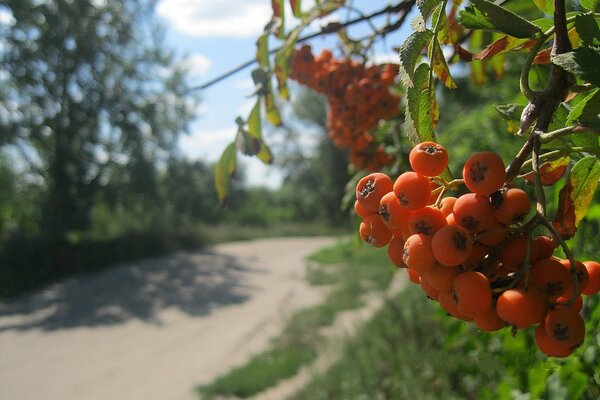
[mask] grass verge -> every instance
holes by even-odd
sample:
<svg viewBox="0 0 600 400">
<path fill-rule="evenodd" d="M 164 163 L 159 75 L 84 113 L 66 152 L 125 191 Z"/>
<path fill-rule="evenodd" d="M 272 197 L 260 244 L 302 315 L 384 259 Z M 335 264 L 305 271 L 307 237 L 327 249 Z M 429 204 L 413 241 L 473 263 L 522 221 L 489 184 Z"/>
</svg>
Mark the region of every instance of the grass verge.
<svg viewBox="0 0 600 400">
<path fill-rule="evenodd" d="M 386 257 L 386 252 L 362 245 L 358 246 L 350 241 L 343 241 L 332 247 L 320 250 L 308 258 L 310 263 L 307 279 L 312 285 L 331 285 L 332 288 L 324 303 L 299 311 L 290 318 L 281 334 L 272 340 L 269 349 L 252 357 L 247 363 L 219 377 L 210 384 L 197 388 L 202 399 L 210 399 L 222 396 L 235 396 L 241 398 L 246 398 L 261 392 L 275 385 L 281 380 L 295 375 L 300 367 L 314 361 L 317 355 L 317 350 L 323 339 L 319 334 L 319 328 L 330 325 L 338 312 L 359 307 L 363 304 L 361 300 L 361 294 L 373 290 L 381 290 L 386 288 L 392 277 L 394 271 Z"/>
</svg>

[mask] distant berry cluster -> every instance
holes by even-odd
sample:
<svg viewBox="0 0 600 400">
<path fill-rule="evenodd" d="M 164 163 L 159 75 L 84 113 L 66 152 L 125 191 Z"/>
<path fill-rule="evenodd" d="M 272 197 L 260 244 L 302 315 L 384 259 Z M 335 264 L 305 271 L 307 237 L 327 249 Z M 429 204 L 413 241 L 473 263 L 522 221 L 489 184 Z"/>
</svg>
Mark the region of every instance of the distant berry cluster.
<svg viewBox="0 0 600 400">
<path fill-rule="evenodd" d="M 374 171 L 393 162 L 393 157 L 385 152 L 383 146 L 375 141 L 370 131 L 383 119 L 389 119 L 398 114 L 400 98 L 389 91 L 389 87 L 393 84 L 398 73 L 398 66 L 393 64 L 367 67 L 351 59 L 334 59 L 330 50 L 323 50 L 318 56 L 314 56 L 310 46 L 304 46 L 296 51 L 290 77 L 320 93 L 326 94 L 328 101 L 328 133 L 336 147 L 350 149 L 350 160 L 357 168 Z"/>
</svg>

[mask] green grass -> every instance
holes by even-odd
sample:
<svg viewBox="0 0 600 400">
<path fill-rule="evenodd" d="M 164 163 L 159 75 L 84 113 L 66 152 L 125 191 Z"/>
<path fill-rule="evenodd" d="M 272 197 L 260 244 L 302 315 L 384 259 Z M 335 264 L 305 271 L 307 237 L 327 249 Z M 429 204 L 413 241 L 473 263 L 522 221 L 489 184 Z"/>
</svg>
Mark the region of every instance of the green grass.
<svg viewBox="0 0 600 400">
<path fill-rule="evenodd" d="M 343 241 L 332 247 L 321 250 L 309 257 L 311 264 L 306 278 L 312 285 L 332 285 L 332 289 L 323 303 L 300 311 L 294 314 L 287 323 L 281 334 L 272 340 L 269 349 L 252 357 L 247 363 L 219 377 L 211 383 L 197 389 L 202 399 L 210 399 L 221 396 L 235 396 L 241 398 L 247 398 L 263 391 L 277 384 L 280 380 L 293 376 L 299 368 L 313 361 L 316 357 L 323 340 L 319 333 L 319 328 L 330 325 L 340 311 L 356 308 L 362 305 L 361 294 L 371 290 L 384 289 L 391 280 L 394 271 L 385 255 L 385 251 L 362 245 L 358 247 L 350 241 Z"/>
</svg>

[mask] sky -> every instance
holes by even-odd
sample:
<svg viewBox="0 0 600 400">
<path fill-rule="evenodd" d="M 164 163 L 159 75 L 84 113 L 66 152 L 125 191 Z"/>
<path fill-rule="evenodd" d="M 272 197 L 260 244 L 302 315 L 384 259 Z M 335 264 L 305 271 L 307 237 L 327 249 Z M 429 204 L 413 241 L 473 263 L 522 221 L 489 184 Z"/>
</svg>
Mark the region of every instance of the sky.
<svg viewBox="0 0 600 400">
<path fill-rule="evenodd" d="M 255 57 L 256 41 L 272 14 L 271 0 L 160 0 L 155 10 L 167 29 L 166 41 L 185 61 L 191 72 L 193 84 L 201 84 Z M 250 74 L 252 66 L 200 92 L 201 104 L 198 111 L 198 116 L 191 125 L 189 134 L 181 137 L 179 147 L 189 159 L 201 159 L 207 161 L 216 161 L 227 144 L 233 140 L 237 129 L 234 121 L 237 116 L 247 117 L 255 101 L 255 97 L 249 97 L 253 91 L 253 84 Z M 273 188 L 278 187 L 283 179 L 281 171 L 271 166 L 264 166 L 256 158 L 241 156 L 246 171 L 247 183 L 252 186 L 262 185 Z M 403 30 L 389 37 L 385 44 L 376 46 L 375 55 L 377 59 L 396 60 L 392 47 L 399 44 L 409 33 L 409 23 Z M 385 6 L 386 2 L 380 1 L 357 0 L 353 3 L 364 12 L 368 13 Z M 310 43 L 316 51 L 333 45 L 332 38 L 314 38 Z M 340 17 L 333 15 L 307 28 L 306 33 Z M 291 11 L 286 9 L 286 29 L 294 25 Z M 304 0 L 302 9 L 307 9 L 315 4 L 313 0 Z M 368 28 L 364 26 L 355 28 L 357 33 Z M 271 46 L 277 45 L 277 41 L 270 39 Z"/>
</svg>

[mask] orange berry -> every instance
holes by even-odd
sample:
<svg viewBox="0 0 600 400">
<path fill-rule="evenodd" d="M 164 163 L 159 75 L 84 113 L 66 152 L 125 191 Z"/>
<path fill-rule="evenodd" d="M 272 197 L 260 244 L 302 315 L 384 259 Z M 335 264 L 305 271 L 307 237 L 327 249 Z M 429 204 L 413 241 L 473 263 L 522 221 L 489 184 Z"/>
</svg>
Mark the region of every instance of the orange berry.
<svg viewBox="0 0 600 400">
<path fill-rule="evenodd" d="M 498 190 L 504 183 L 506 179 L 505 168 L 504 164 L 500 156 L 493 152 L 489 151 L 475 152 L 467 159 L 463 168 L 463 176 L 465 184 L 470 191 L 479 195 L 488 196 Z"/>
<path fill-rule="evenodd" d="M 427 279 L 422 276 L 420 280 L 420 284 L 423 290 L 429 298 L 433 300 L 437 300 L 439 296 L 439 290 L 433 287 Z"/>
<path fill-rule="evenodd" d="M 448 291 L 452 289 L 453 285 L 454 278 L 462 272 L 460 268 L 456 266 L 454 267 L 449 267 L 438 264 L 435 264 L 433 267 L 424 272 L 424 276 L 429 282 L 433 287 L 440 291 Z"/>
<path fill-rule="evenodd" d="M 371 214 L 375 213 L 374 212 L 366 209 L 364 207 L 357 199 L 354 204 L 354 210 L 356 214 L 357 215 L 362 218 L 364 218 Z"/>
<path fill-rule="evenodd" d="M 537 246 L 539 251 L 539 258 L 549 258 L 553 255 L 555 247 L 556 247 L 554 241 L 550 238 L 546 236 L 538 236 L 534 238 L 534 242 Z"/>
<path fill-rule="evenodd" d="M 516 235 L 502 250 L 500 254 L 500 260 L 504 266 L 504 267 L 513 272 L 518 270 L 525 261 L 527 253 L 527 249 L 528 241 L 527 236 L 521 235 Z M 530 249 L 530 261 L 538 259 L 538 251 L 536 247 L 532 245 Z"/>
<path fill-rule="evenodd" d="M 404 267 L 405 268 L 406 266 L 403 261 L 404 241 L 401 236 L 396 236 L 389 242 L 387 250 L 388 257 L 392 262 L 395 265 L 400 268 Z"/>
<path fill-rule="evenodd" d="M 548 303 L 546 296 L 540 291 L 535 288 L 531 288 L 527 291 L 519 288 L 505 290 L 499 297 L 497 301 L 497 310 L 498 316 L 510 324 L 514 325 L 518 328 L 525 328 L 541 322 L 546 315 Z"/>
<path fill-rule="evenodd" d="M 566 357 L 572 354 L 575 349 L 567 346 L 560 342 L 553 339 L 547 334 L 546 329 L 544 323 L 541 323 L 535 330 L 535 338 L 536 344 L 541 352 L 548 356 L 555 357 Z"/>
<path fill-rule="evenodd" d="M 356 199 L 360 202 L 364 209 L 375 212 L 377 212 L 379 208 L 379 204 L 382 197 L 393 189 L 393 183 L 390 177 L 382 173 L 371 173 L 360 180 L 356 188 Z"/>
<path fill-rule="evenodd" d="M 406 268 L 407 274 L 409 278 L 410 281 L 417 284 L 421 284 L 420 283 L 421 278 L 418 272 L 410 268 Z"/>
<path fill-rule="evenodd" d="M 567 307 L 560 306 L 548 312 L 544 322 L 546 333 L 552 339 L 568 347 L 576 346 L 582 343 L 585 335 L 585 324 L 581 315 L 577 312 Z"/>
<path fill-rule="evenodd" d="M 485 230 L 492 220 L 493 218 L 493 208 L 487 197 L 481 196 L 474 193 L 468 193 L 459 197 L 456 201 L 453 208 L 454 217 L 459 224 L 471 232 L 476 233 Z"/>
<path fill-rule="evenodd" d="M 407 171 L 400 175 L 393 184 L 393 190 L 397 197 L 399 198 L 401 205 L 411 210 L 415 210 L 426 206 L 429 200 L 431 193 L 429 179 L 425 176 L 411 171 Z"/>
<path fill-rule="evenodd" d="M 387 193 L 381 198 L 379 208 L 379 215 L 387 227 L 391 230 L 400 230 L 407 225 L 411 212 L 411 211 L 400 205 L 400 201 L 393 191 Z"/>
<path fill-rule="evenodd" d="M 440 203 L 440 209 L 444 215 L 446 217 L 452 213 L 454 205 L 457 199 L 456 197 L 455 197 L 450 196 L 442 198 L 442 199 Z"/>
<path fill-rule="evenodd" d="M 583 297 L 580 295 L 575 298 L 575 299 L 573 303 L 570 308 L 575 311 L 580 313 L 583 308 Z M 558 303 L 568 303 L 572 297 L 568 296 L 562 296 L 556 299 L 557 304 Z"/>
<path fill-rule="evenodd" d="M 472 318 L 463 314 L 459 309 L 457 304 L 457 300 L 453 290 L 444 292 L 440 292 L 438 296 L 438 301 L 443 309 L 451 315 L 462 320 L 467 321 L 472 321 Z"/>
<path fill-rule="evenodd" d="M 486 258 L 491 251 L 491 249 L 487 247 L 480 243 L 473 244 L 468 256 L 462 263 L 465 270 L 477 269 L 487 262 Z"/>
<path fill-rule="evenodd" d="M 403 261 L 408 267 L 417 271 L 420 275 L 435 264 L 435 260 L 431 248 L 431 238 L 422 234 L 413 234 L 405 242 L 403 253 Z"/>
<path fill-rule="evenodd" d="M 523 221 L 531 209 L 531 201 L 528 194 L 524 191 L 518 188 L 509 188 L 509 189 L 501 193 L 499 197 L 499 205 L 494 205 L 496 208 L 494 213 L 495 219 L 504 224 L 509 225 Z"/>
<path fill-rule="evenodd" d="M 432 251 L 437 261 L 446 266 L 453 266 L 462 264 L 467 259 L 472 248 L 472 239 L 467 230 L 459 226 L 445 226 L 435 233 L 432 239 Z"/>
<path fill-rule="evenodd" d="M 446 218 L 438 208 L 427 206 L 410 212 L 408 223 L 409 230 L 412 234 L 421 233 L 431 237 L 439 230 L 447 224 Z"/>
<path fill-rule="evenodd" d="M 409 161 L 412 169 L 416 172 L 426 176 L 436 176 L 442 173 L 448 165 L 448 152 L 444 147 L 434 142 L 427 141 L 417 144 L 411 151 L 409 155 Z"/>
<path fill-rule="evenodd" d="M 503 328 L 506 324 L 504 320 L 499 317 L 494 306 L 491 306 L 487 311 L 478 315 L 474 317 L 474 322 L 479 329 L 486 332 L 491 332 L 499 330 Z"/>
<path fill-rule="evenodd" d="M 385 225 L 378 214 L 371 214 L 362 220 L 359 228 L 359 232 L 361 239 L 375 247 L 383 247 L 389 243 L 392 238 L 392 233 Z"/>
<path fill-rule="evenodd" d="M 485 312 L 491 307 L 492 301 L 492 294 L 488 278 L 482 273 L 474 271 L 467 271 L 457 276 L 453 283 L 453 288 L 457 301 L 458 308 L 465 316 L 472 317 Z"/>
<path fill-rule="evenodd" d="M 590 280 L 589 275 L 587 269 L 584 264 L 580 261 L 574 259 L 574 266 L 577 278 L 578 284 L 578 291 L 580 295 L 586 288 Z M 568 271 L 570 278 L 570 283 L 569 288 L 565 291 L 564 296 L 570 297 L 573 293 L 574 284 L 572 276 L 570 270 L 570 261 L 567 259 L 558 260 L 562 266 Z"/>
<path fill-rule="evenodd" d="M 534 262 L 530 270 L 529 275 L 530 283 L 537 286 L 547 295 L 550 300 L 554 300 L 558 297 L 567 294 L 568 290 L 572 292 L 572 281 L 569 272 L 558 260 L 551 258 L 541 259 Z"/>
<path fill-rule="evenodd" d="M 504 225 L 494 219 L 487 227 L 484 231 L 477 235 L 476 240 L 489 247 L 494 247 L 498 245 L 504 241 L 509 235 L 509 233 L 506 229 Z"/>
<path fill-rule="evenodd" d="M 583 263 L 587 270 L 589 278 L 589 282 L 584 290 L 581 291 L 582 294 L 589 295 L 597 294 L 600 290 L 600 263 L 593 261 L 584 261 Z"/>
</svg>

